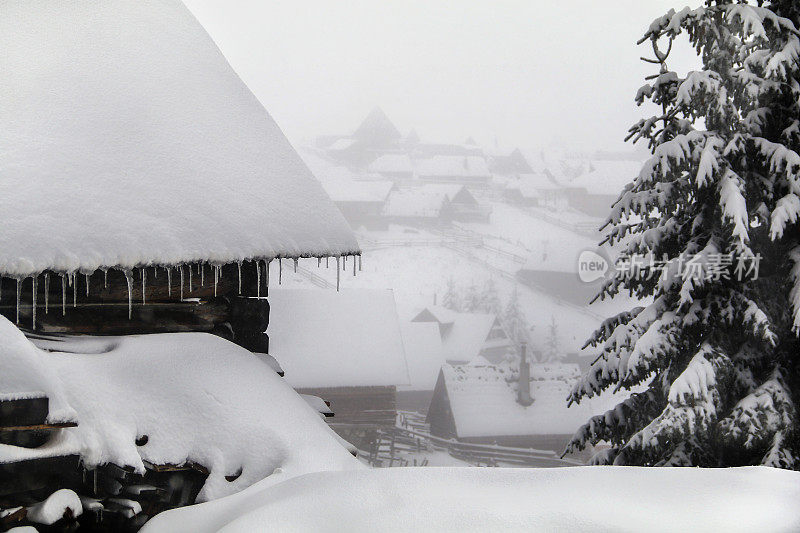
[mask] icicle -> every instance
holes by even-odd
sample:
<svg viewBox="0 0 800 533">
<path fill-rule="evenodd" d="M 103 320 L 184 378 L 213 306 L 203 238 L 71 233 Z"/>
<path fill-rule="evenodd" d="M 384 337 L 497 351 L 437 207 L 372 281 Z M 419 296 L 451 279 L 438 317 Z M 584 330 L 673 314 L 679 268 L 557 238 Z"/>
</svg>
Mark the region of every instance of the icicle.
<svg viewBox="0 0 800 533">
<path fill-rule="evenodd" d="M 260 268 L 260 264 L 258 260 L 256 260 L 255 263 L 257 278 L 257 297 L 260 298 L 261 278 Z"/>
<path fill-rule="evenodd" d="M 241 295 L 242 293 L 242 264 L 239 260 L 239 262 L 237 262 L 238 274 L 238 294 Z"/>
<path fill-rule="evenodd" d="M 168 296 L 171 297 L 171 287 L 172 279 L 171 268 L 172 267 L 169 266 L 165 267 L 167 272 L 168 292 Z"/>
<path fill-rule="evenodd" d="M 190 263 L 188 270 L 189 275 L 188 278 L 188 292 L 191 293 L 192 291 L 192 283 L 193 273 L 192 268 Z"/>
<path fill-rule="evenodd" d="M 45 273 L 44 275 L 45 291 L 45 310 L 46 314 L 48 313 L 49 293 L 49 273 Z"/>
<path fill-rule="evenodd" d="M 16 323 L 19 324 L 19 318 L 20 298 L 20 287 L 21 283 L 19 278 L 17 278 L 16 283 Z"/>
<path fill-rule="evenodd" d="M 145 305 L 146 301 L 146 268 L 141 269 L 142 285 L 142 304 Z"/>
<path fill-rule="evenodd" d="M 269 295 L 268 290 L 269 292 L 270 271 L 270 265 L 271 261 L 272 260 L 268 261 L 265 260 L 265 270 L 266 282 L 267 296 Z"/>
<path fill-rule="evenodd" d="M 180 277 L 180 296 L 181 302 L 184 298 L 184 272 L 183 265 L 179 265 Z"/>
<path fill-rule="evenodd" d="M 36 317 L 37 295 L 37 276 L 33 276 L 32 279 L 32 329 L 35 330 L 36 328 Z"/>
<path fill-rule="evenodd" d="M 340 266 L 340 258 L 338 255 L 336 258 L 336 270 L 337 274 L 336 283 L 337 292 L 339 291 L 340 285 L 340 275 L 341 271 Z"/>
<path fill-rule="evenodd" d="M 354 255 L 353 257 L 353 275 L 355 278 L 356 274 L 356 259 Z"/>
<path fill-rule="evenodd" d="M 104 288 L 107 288 L 108 286 L 108 270 L 106 269 L 103 270 L 104 274 Z"/>
<path fill-rule="evenodd" d="M 362 257 L 360 254 L 358 257 L 358 270 L 361 271 L 362 271 Z"/>
<path fill-rule="evenodd" d="M 201 287 L 203 287 L 205 286 L 204 279 L 204 263 L 200 263 L 199 266 L 200 273 L 201 279 Z"/>
<path fill-rule="evenodd" d="M 66 287 L 67 281 L 65 278 L 65 274 L 61 273 L 63 274 L 60 274 L 61 279 L 62 295 L 62 316 L 65 316 L 66 312 Z"/>
<path fill-rule="evenodd" d="M 124 270 L 123 272 L 126 280 L 128 297 L 128 301 L 129 321 L 132 317 L 132 287 L 133 279 L 130 270 Z"/>
<path fill-rule="evenodd" d="M 282 258 L 279 258 L 279 286 L 282 282 Z"/>
<path fill-rule="evenodd" d="M 329 257 L 326 256 L 326 269 L 329 268 Z"/>
<path fill-rule="evenodd" d="M 77 273 L 72 273 L 73 298 L 73 308 L 77 307 L 76 306 L 77 298 Z"/>
<path fill-rule="evenodd" d="M 346 271 L 347 259 L 348 255 L 347 257 L 346 255 L 342 257 L 343 261 L 342 262 L 342 271 Z"/>
<path fill-rule="evenodd" d="M 318 268 L 319 268 L 321 264 L 321 257 L 316 258 L 318 259 L 318 266 L 317 264 Z"/>
<path fill-rule="evenodd" d="M 154 266 L 154 279 L 158 279 L 158 266 Z"/>
<path fill-rule="evenodd" d="M 90 276 L 89 274 L 85 274 L 86 290 L 86 294 L 87 298 L 89 296 L 90 288 Z"/>
<path fill-rule="evenodd" d="M 219 266 L 217 265 L 213 265 L 214 279 L 214 295 L 216 298 L 217 294 L 217 288 L 219 277 Z"/>
<path fill-rule="evenodd" d="M 299 260 L 296 258 L 294 258 L 294 271 L 295 275 L 297 273 L 298 265 Z"/>
</svg>

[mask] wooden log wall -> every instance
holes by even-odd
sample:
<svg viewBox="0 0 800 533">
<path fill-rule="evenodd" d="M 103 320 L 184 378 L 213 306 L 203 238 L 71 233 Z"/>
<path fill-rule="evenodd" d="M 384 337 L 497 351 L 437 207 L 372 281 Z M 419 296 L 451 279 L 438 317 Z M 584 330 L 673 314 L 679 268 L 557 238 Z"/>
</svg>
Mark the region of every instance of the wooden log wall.
<svg viewBox="0 0 800 533">
<path fill-rule="evenodd" d="M 66 334 L 120 335 L 196 331 L 217 334 L 255 352 L 268 353 L 268 338 L 265 333 L 269 320 L 268 287 L 265 264 L 251 261 L 240 264 L 229 264 L 216 268 L 207 264 L 193 263 L 167 269 L 160 267 L 137 268 L 127 274 L 121 270 L 97 271 L 89 275 L 64 276 L 47 271 L 36 278 L 34 307 L 34 278 L 19 280 L 0 277 L 0 313 L 24 330 L 43 333 Z"/>
</svg>

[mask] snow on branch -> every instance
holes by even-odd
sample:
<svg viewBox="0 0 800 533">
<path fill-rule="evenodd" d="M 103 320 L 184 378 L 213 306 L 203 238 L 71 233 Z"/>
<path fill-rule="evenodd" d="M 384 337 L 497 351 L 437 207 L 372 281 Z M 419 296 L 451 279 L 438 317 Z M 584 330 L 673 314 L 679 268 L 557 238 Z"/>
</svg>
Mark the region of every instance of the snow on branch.
<svg viewBox="0 0 800 533">
<path fill-rule="evenodd" d="M 745 448 L 764 447 L 776 434 L 791 428 L 797 413 L 780 370 L 775 370 L 771 377 L 750 394 L 741 399 L 734 408 L 731 414 L 720 422 L 720 429 L 723 435 L 741 441 Z"/>
</svg>

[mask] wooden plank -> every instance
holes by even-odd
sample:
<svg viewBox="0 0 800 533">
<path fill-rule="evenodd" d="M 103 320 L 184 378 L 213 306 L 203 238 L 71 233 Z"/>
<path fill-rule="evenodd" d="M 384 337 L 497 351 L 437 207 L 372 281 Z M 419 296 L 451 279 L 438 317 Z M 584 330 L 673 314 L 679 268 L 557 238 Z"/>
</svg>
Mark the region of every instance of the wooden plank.
<svg viewBox="0 0 800 533">
<path fill-rule="evenodd" d="M 40 397 L 24 398 L 0 401 L 0 426 L 23 426 L 45 424 L 49 411 L 49 400 L 45 395 Z"/>
<path fill-rule="evenodd" d="M 42 431 L 53 430 L 78 426 L 77 422 L 62 422 L 60 423 L 52 423 L 29 425 L 5 426 L 0 426 L 0 432 L 25 431 Z"/>
</svg>

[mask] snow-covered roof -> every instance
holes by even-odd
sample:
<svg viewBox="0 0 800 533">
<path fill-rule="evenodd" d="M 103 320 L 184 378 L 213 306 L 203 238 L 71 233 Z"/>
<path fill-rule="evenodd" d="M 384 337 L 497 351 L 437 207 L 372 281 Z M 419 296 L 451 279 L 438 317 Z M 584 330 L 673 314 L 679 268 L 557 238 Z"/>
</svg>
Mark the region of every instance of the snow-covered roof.
<svg viewBox="0 0 800 533">
<path fill-rule="evenodd" d="M 572 434 L 594 414 L 588 401 L 568 408 L 565 399 L 571 390 L 572 380 L 564 379 L 532 379 L 530 386 L 534 403 L 528 408 L 516 402 L 516 383 L 512 381 L 512 372 L 509 366 L 445 365 L 441 370 L 456 427 L 458 437 L 510 436 L 531 435 Z"/>
<path fill-rule="evenodd" d="M 340 138 L 333 142 L 327 149 L 333 151 L 343 151 L 348 149 L 354 146 L 358 141 L 357 139 L 349 138 Z"/>
<path fill-rule="evenodd" d="M 399 322 L 392 290 L 348 289 L 339 292 L 309 289 L 288 289 L 272 288 L 270 292 L 270 322 L 267 330 L 270 338 L 270 352 L 285 370 L 285 378 L 293 387 L 304 388 L 407 385 L 409 379 Z"/>
<path fill-rule="evenodd" d="M 426 218 L 438 218 L 441 214 L 448 202 L 447 196 L 444 192 L 436 191 L 427 192 L 420 188 L 410 188 L 408 189 L 393 190 L 389 195 L 383 210 L 384 216 L 403 217 Z"/>
<path fill-rule="evenodd" d="M 421 186 L 420 190 L 427 194 L 444 194 L 450 202 L 452 202 L 457 199 L 463 201 L 467 201 L 471 203 L 477 203 L 473 195 L 469 191 L 465 185 L 461 184 L 432 183 L 428 183 Z"/>
<path fill-rule="evenodd" d="M 391 174 L 412 174 L 414 169 L 410 158 L 407 154 L 399 153 L 382 154 L 368 166 L 368 170 L 372 172 Z"/>
<path fill-rule="evenodd" d="M 489 178 L 491 175 L 485 158 L 478 156 L 446 155 L 434 155 L 434 156 L 417 160 L 416 165 L 417 174 L 422 177 L 449 177 L 453 178 L 458 177 Z"/>
<path fill-rule="evenodd" d="M 197 463 L 211 471 L 199 496 L 200 501 L 234 494 L 258 481 L 269 484 L 312 471 L 341 468 L 359 468 L 354 459 L 320 417 L 272 368 L 247 350 L 212 334 L 182 333 L 100 338 L 66 337 L 48 346 L 48 351 L 37 348 L 4 317 L 0 317 L 0 394 L 45 393 L 50 401 L 49 421 L 75 420 L 79 425 L 59 430 L 47 445 L 32 449 L 0 444 L 0 463 L 76 452 L 87 466 L 111 463 L 144 473 L 146 461 L 155 465 Z M 241 470 L 239 478 L 230 483 L 224 477 Z M 147 445 L 137 446 L 136 439 L 147 434 Z"/>
<path fill-rule="evenodd" d="M 409 387 L 401 387 L 405 390 L 433 390 L 441 367 L 445 362 L 441 338 L 438 325 L 434 323 L 418 322 L 406 322 L 401 325 L 402 337 L 411 380 Z"/>
<path fill-rule="evenodd" d="M 354 133 L 353 137 L 368 144 L 383 144 L 392 142 L 401 139 L 401 134 L 380 107 L 375 107 L 367 116 Z"/>
<path fill-rule="evenodd" d="M 461 313 L 439 306 L 429 306 L 411 320 L 417 322 L 437 322 L 440 326 L 444 356 L 447 361 L 460 362 L 467 362 L 472 360 L 480 354 L 495 323 L 496 319 L 495 315 L 480 313 Z"/>
<path fill-rule="evenodd" d="M 608 161 L 591 161 L 589 171 L 576 177 L 568 182 L 568 186 L 584 188 L 590 194 L 616 196 L 622 191 L 625 186 L 636 178 L 641 170 L 643 162 L 627 160 L 610 160 Z"/>
<path fill-rule="evenodd" d="M 800 494 L 800 472 L 764 467 L 723 468 L 676 468 L 583 466 L 570 468 L 375 468 L 356 471 L 310 474 L 261 491 L 251 491 L 216 502 L 174 509 L 157 515 L 142 528 L 142 533 L 212 533 L 248 533 L 269 528 L 280 532 L 345 530 L 355 533 L 402 530 L 448 532 L 475 531 L 647 531 L 651 533 L 682 531 L 754 531 L 774 533 L 800 530 L 800 513 L 796 512 Z"/>
<path fill-rule="evenodd" d="M 172 264 L 202 260 L 224 263 L 253 258 L 339 255 L 358 252 L 358 245 L 346 222 L 297 155 L 274 120 L 235 73 L 206 32 L 179 0 L 68 2 L 30 1 L 5 3 L 0 21 L 0 94 L 14 96 L 0 99 L 0 213 L 0 273 L 20 277 L 51 269 L 59 271 L 92 271 L 101 267 L 131 267 L 149 264 Z"/>
</svg>

